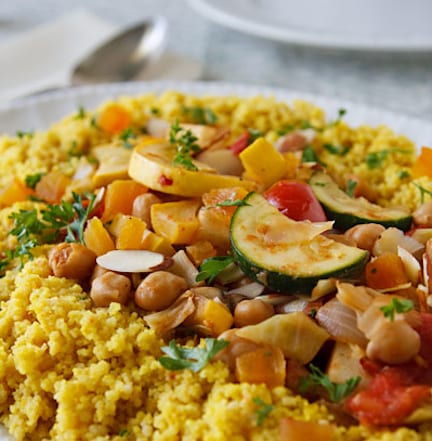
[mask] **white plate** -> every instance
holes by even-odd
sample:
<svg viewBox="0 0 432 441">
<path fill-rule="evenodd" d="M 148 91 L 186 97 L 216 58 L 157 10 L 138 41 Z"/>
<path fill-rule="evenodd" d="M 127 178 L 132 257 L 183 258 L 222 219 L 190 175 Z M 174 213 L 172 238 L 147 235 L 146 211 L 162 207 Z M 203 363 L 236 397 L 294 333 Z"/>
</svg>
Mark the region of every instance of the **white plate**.
<svg viewBox="0 0 432 441">
<path fill-rule="evenodd" d="M 430 23 L 432 12 L 432 2 L 428 0 L 225 0 L 189 0 L 190 5 L 199 13 L 220 24 L 247 33 L 284 42 L 313 46 L 366 50 L 405 51 L 432 51 L 432 27 Z"/>
<path fill-rule="evenodd" d="M 43 129 L 67 115 L 76 111 L 81 105 L 88 109 L 95 108 L 105 100 L 123 95 L 134 95 L 153 92 L 158 93 L 168 90 L 174 90 L 199 95 L 236 95 L 245 97 L 254 95 L 273 96 L 280 100 L 290 102 L 297 98 L 305 99 L 323 108 L 326 112 L 329 118 L 335 117 L 341 108 L 348 110 L 345 119 L 354 126 L 362 124 L 378 125 L 383 124 L 390 126 L 398 133 L 408 135 L 418 146 L 425 145 L 432 145 L 432 123 L 398 114 L 355 104 L 349 102 L 316 95 L 276 88 L 226 83 L 208 82 L 184 82 L 160 81 L 158 82 L 142 82 L 93 86 L 65 89 L 20 100 L 8 105 L 0 105 L 0 132 L 13 134 L 18 130 L 24 130 Z M 4 428 L 0 425 L 0 441 L 11 441 Z"/>
<path fill-rule="evenodd" d="M 112 84 L 64 89 L 27 98 L 8 104 L 0 105 L 0 132 L 14 135 L 18 130 L 25 131 L 31 131 L 37 129 L 43 129 L 67 115 L 77 111 L 80 105 L 90 109 L 95 108 L 105 100 L 123 95 L 134 95 L 153 92 L 157 94 L 167 90 L 173 90 L 200 95 L 225 95 L 252 96 L 256 95 L 273 96 L 280 100 L 290 102 L 297 98 L 305 99 L 323 108 L 330 119 L 336 116 L 339 109 L 343 108 L 348 111 L 344 118 L 350 125 L 357 126 L 362 124 L 377 125 L 384 124 L 394 129 L 396 133 L 406 135 L 415 142 L 418 147 L 425 145 L 432 146 L 432 122 L 410 117 L 404 115 L 328 97 L 279 88 L 217 82 L 202 82 L 150 81 Z"/>
</svg>

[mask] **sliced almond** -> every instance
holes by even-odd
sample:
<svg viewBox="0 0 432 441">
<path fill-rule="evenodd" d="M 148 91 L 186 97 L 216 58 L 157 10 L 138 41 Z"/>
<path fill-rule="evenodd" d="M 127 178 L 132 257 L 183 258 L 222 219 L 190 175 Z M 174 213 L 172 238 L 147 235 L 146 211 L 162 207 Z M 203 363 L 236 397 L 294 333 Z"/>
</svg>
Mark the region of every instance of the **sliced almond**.
<svg viewBox="0 0 432 441">
<path fill-rule="evenodd" d="M 172 259 L 162 254 L 146 250 L 113 250 L 97 258 L 97 264 L 104 268 L 112 271 L 132 273 L 145 273 L 168 268 L 172 263 Z"/>
</svg>

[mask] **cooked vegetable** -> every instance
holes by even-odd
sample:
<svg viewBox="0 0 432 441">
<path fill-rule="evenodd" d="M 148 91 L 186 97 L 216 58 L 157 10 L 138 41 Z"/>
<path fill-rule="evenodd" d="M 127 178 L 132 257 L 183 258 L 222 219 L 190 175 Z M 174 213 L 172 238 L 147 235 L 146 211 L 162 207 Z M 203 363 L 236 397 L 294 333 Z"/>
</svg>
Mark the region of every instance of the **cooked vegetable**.
<svg viewBox="0 0 432 441">
<path fill-rule="evenodd" d="M 334 219 L 336 228 L 346 230 L 358 224 L 365 223 L 377 223 L 387 227 L 396 227 L 404 231 L 408 230 L 411 224 L 412 218 L 410 214 L 403 210 L 398 208 L 385 208 L 367 201 L 365 198 L 351 198 L 341 189 L 337 185 L 329 175 L 323 172 L 317 172 L 312 175 L 309 183 L 317 198 L 323 206 L 329 219 Z"/>
<path fill-rule="evenodd" d="M 242 270 L 249 276 L 268 287 L 279 292 L 290 294 L 296 293 L 309 294 L 320 279 L 332 277 L 344 278 L 351 277 L 362 270 L 368 256 L 366 251 L 344 245 L 327 238 L 319 233 L 328 229 L 331 224 L 312 223 L 307 221 L 301 222 L 294 221 L 283 215 L 260 195 L 256 193 L 250 193 L 246 198 L 248 205 L 238 207 L 232 219 L 230 229 L 230 235 L 232 255 Z"/>
</svg>

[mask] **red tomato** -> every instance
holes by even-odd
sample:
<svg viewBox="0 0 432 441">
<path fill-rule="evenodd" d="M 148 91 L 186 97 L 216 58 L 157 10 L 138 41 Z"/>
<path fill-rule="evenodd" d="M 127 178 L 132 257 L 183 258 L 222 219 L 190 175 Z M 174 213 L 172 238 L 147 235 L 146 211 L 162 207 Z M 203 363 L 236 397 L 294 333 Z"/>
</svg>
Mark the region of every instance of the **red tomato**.
<svg viewBox="0 0 432 441">
<path fill-rule="evenodd" d="M 410 385 L 411 380 L 403 370 L 395 367 L 386 367 L 373 378 L 367 387 L 348 399 L 346 403 L 347 410 L 363 424 L 368 425 L 385 426 L 390 425 L 401 424 L 405 418 L 413 412 L 422 401 L 430 397 L 430 386 L 419 384 Z"/>
<path fill-rule="evenodd" d="M 250 135 L 248 131 L 244 131 L 228 148 L 236 155 L 238 155 L 249 145 Z"/>
<path fill-rule="evenodd" d="M 299 182 L 283 180 L 276 183 L 272 186 L 264 193 L 264 197 L 283 214 L 297 221 L 304 220 L 309 220 L 315 222 L 321 222 L 327 220 L 323 209 L 314 194 L 309 185 Z"/>
</svg>

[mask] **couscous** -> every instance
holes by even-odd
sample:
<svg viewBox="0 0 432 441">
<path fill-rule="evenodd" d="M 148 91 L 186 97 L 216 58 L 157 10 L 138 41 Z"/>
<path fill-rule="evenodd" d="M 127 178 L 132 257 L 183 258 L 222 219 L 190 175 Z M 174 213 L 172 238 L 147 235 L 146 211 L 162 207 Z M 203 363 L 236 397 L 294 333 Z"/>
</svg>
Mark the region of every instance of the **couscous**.
<svg viewBox="0 0 432 441">
<path fill-rule="evenodd" d="M 344 121 L 344 111 L 329 117 L 312 104 L 300 101 L 288 105 L 273 98 L 201 97 L 169 92 L 156 96 L 126 97 L 105 103 L 95 111 L 82 108 L 48 130 L 0 137 L 0 273 L 0 421 L 15 440 L 209 440 L 300 440 L 310 438 L 326 440 L 432 440 L 430 327 L 432 248 L 432 173 L 424 166 L 430 149 L 423 148 L 420 161 L 414 143 L 386 127 L 349 127 Z"/>
</svg>

